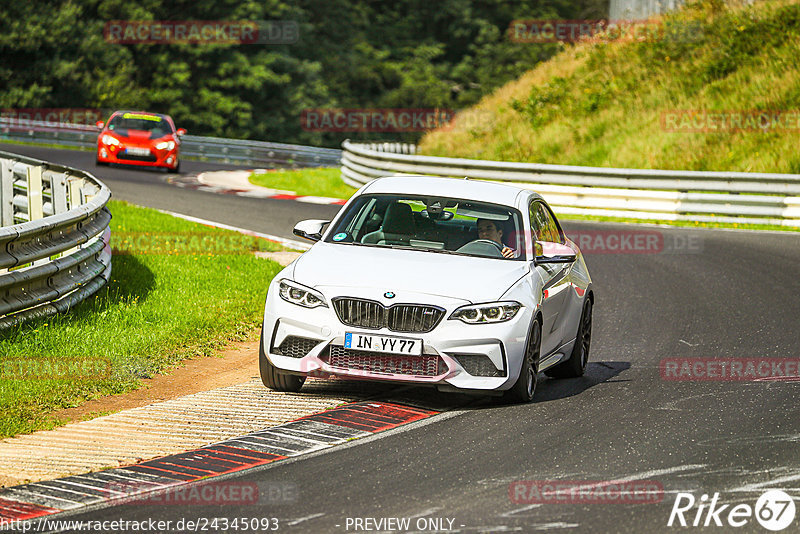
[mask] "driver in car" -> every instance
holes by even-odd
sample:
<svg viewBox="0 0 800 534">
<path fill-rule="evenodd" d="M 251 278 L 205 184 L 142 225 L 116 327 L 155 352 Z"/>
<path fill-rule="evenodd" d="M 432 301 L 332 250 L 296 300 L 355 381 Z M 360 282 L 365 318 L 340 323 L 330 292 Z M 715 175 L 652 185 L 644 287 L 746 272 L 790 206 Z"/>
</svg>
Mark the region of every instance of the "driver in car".
<svg viewBox="0 0 800 534">
<path fill-rule="evenodd" d="M 502 243 L 502 239 L 503 233 L 503 229 L 501 225 L 498 221 L 487 219 L 478 219 L 476 225 L 479 239 L 485 239 L 490 240 L 498 244 L 502 247 L 502 255 L 506 258 L 515 258 L 515 251 Z"/>
</svg>

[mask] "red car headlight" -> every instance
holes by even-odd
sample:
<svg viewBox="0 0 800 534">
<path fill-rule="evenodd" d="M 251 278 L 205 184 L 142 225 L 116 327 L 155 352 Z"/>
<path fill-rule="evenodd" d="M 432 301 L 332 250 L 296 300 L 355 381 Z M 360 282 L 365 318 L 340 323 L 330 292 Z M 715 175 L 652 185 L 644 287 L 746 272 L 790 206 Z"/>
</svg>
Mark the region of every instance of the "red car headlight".
<svg viewBox="0 0 800 534">
<path fill-rule="evenodd" d="M 174 149 L 176 145 L 174 141 L 172 140 L 168 140 L 170 141 L 163 141 L 155 145 L 156 150 L 170 150 Z"/>
<path fill-rule="evenodd" d="M 106 134 L 104 134 L 101 138 L 101 142 L 106 145 L 115 146 L 116 146 L 120 145 L 120 141 L 114 137 Z"/>
</svg>

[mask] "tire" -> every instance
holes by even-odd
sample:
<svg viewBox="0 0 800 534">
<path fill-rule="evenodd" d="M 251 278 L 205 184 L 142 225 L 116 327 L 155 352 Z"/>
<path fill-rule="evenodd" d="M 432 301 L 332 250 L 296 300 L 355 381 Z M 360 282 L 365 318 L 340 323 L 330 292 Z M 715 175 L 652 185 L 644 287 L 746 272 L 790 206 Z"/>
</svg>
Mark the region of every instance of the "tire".
<svg viewBox="0 0 800 534">
<path fill-rule="evenodd" d="M 591 340 L 592 316 L 592 302 L 588 297 L 585 301 L 576 336 L 576 341 L 569 359 L 545 371 L 546 375 L 553 378 L 568 378 L 579 377 L 583 375 L 588 362 Z"/>
<path fill-rule="evenodd" d="M 535 394 L 537 379 L 537 368 L 541 343 L 541 325 L 538 320 L 534 320 L 531 330 L 525 355 L 518 379 L 512 387 L 504 395 L 504 401 L 511 403 L 528 403 L 532 401 Z"/>
<path fill-rule="evenodd" d="M 269 362 L 264 351 L 264 332 L 262 327 L 259 349 L 259 366 L 262 383 L 267 387 L 275 391 L 288 392 L 298 392 L 301 388 L 305 381 L 305 377 L 285 373 L 281 372 Z"/>
<path fill-rule="evenodd" d="M 96 166 L 107 166 L 110 165 L 106 162 L 100 161 L 101 160 L 96 160 Z"/>
<path fill-rule="evenodd" d="M 180 161 L 177 166 L 174 168 L 167 168 L 167 172 L 172 174 L 176 174 L 180 172 Z"/>
</svg>

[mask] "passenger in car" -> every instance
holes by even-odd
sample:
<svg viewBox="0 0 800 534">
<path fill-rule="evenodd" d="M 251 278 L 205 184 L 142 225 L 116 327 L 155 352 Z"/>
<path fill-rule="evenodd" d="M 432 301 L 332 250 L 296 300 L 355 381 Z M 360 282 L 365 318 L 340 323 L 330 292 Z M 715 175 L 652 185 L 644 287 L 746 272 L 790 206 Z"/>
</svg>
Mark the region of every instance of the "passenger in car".
<svg viewBox="0 0 800 534">
<path fill-rule="evenodd" d="M 490 240 L 502 246 L 502 253 L 505 258 L 514 258 L 516 254 L 514 250 L 504 244 L 502 240 L 503 236 L 503 229 L 501 224 L 497 221 L 486 219 L 478 219 L 476 223 L 478 234 L 478 238 Z"/>
</svg>

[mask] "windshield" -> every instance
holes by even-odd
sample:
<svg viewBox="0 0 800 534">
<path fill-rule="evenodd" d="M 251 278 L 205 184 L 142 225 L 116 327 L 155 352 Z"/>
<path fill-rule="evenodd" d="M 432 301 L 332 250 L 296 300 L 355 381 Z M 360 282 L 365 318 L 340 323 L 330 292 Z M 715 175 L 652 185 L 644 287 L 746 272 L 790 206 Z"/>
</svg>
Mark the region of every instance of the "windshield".
<svg viewBox="0 0 800 534">
<path fill-rule="evenodd" d="M 354 201 L 326 238 L 326 242 L 381 247 L 407 248 L 430 252 L 455 254 L 503 259 L 521 259 L 525 249 L 524 234 L 519 212 L 513 208 L 477 201 L 452 198 L 405 195 L 363 195 Z"/>
<path fill-rule="evenodd" d="M 162 136 L 172 132 L 172 129 L 168 121 L 159 116 L 145 114 L 129 113 L 124 113 L 113 117 L 109 122 L 108 129 L 122 135 L 127 135 L 127 130 L 134 130 L 150 132 L 153 138 Z"/>
</svg>

